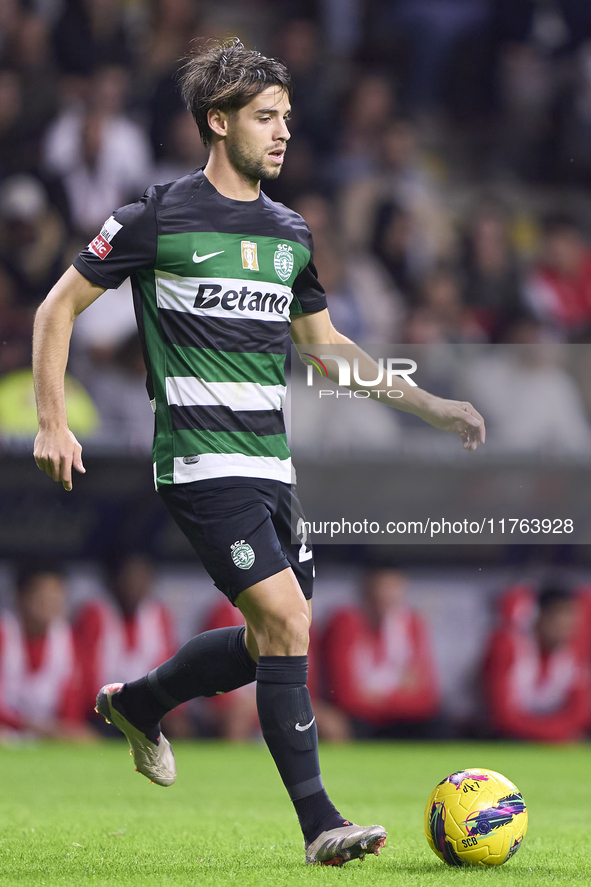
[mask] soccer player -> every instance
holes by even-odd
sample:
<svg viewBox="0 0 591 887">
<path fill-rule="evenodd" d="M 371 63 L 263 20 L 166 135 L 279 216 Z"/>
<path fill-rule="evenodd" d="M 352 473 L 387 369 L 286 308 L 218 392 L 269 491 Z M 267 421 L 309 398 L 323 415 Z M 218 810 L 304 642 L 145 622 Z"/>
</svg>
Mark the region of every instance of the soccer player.
<svg viewBox="0 0 591 887">
<path fill-rule="evenodd" d="M 119 286 L 130 274 L 148 373 L 148 390 L 155 414 L 154 482 L 170 513 L 194 546 L 218 588 L 241 610 L 247 625 L 201 633 L 144 678 L 130 683 L 106 685 L 98 694 L 97 709 L 127 735 L 138 770 L 157 783 L 168 786 L 176 779 L 174 756 L 158 724 L 165 713 L 190 698 L 226 692 L 255 680 L 262 732 L 297 813 L 305 840 L 307 864 L 338 864 L 380 849 L 387 835 L 382 826 L 359 827 L 344 819 L 331 803 L 320 778 L 315 720 L 306 683 L 313 572 L 312 549 L 291 542 L 291 508 L 296 523 L 301 510 L 291 487 L 291 466 L 282 413 L 285 390 L 284 364 L 288 338 L 309 348 L 351 343 L 333 328 L 313 263 L 311 235 L 301 216 L 264 196 L 259 182 L 279 176 L 289 138 L 291 80 L 284 64 L 247 49 L 237 40 L 195 51 L 183 70 L 183 93 L 210 153 L 205 167 L 171 183 L 150 188 L 142 200 L 117 210 L 57 283 L 37 313 L 34 340 L 34 363 L 40 427 L 34 451 L 38 467 L 71 491 L 73 468 L 84 473 L 80 446 L 68 429 L 62 383 L 73 320 L 106 289 Z M 442 400 L 400 381 L 405 400 L 396 403 L 438 427 L 460 434 L 466 448 L 475 449 L 484 439 L 483 420 L 469 404 Z"/>
</svg>

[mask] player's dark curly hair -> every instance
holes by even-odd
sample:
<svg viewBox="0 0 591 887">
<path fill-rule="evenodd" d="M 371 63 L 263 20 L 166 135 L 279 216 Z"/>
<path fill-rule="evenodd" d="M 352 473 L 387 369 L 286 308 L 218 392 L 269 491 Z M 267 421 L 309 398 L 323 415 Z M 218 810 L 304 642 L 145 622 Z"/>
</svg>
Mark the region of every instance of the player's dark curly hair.
<svg viewBox="0 0 591 887">
<path fill-rule="evenodd" d="M 193 50 L 181 71 L 180 78 L 182 96 L 197 124 L 204 146 L 210 146 L 212 134 L 207 118 L 209 110 L 214 108 L 229 113 L 242 109 L 254 96 L 275 84 L 285 90 L 291 100 L 292 84 L 290 75 L 284 64 L 279 60 L 265 57 L 259 52 L 246 49 L 237 37 L 227 41 L 212 41 Z"/>
</svg>

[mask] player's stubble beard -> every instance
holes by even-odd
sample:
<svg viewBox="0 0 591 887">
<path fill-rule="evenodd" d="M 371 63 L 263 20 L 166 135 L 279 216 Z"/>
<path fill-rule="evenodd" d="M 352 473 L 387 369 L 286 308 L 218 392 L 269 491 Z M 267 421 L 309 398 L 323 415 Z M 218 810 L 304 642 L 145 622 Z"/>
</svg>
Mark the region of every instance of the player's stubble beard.
<svg viewBox="0 0 591 887">
<path fill-rule="evenodd" d="M 229 135 L 226 139 L 226 151 L 228 159 L 234 168 L 244 180 L 250 183 L 255 183 L 262 180 L 275 180 L 279 175 L 283 167 L 278 164 L 273 169 L 265 165 L 264 159 L 270 149 L 266 148 L 262 157 L 256 155 L 254 150 L 246 148 L 243 143 Z"/>
</svg>

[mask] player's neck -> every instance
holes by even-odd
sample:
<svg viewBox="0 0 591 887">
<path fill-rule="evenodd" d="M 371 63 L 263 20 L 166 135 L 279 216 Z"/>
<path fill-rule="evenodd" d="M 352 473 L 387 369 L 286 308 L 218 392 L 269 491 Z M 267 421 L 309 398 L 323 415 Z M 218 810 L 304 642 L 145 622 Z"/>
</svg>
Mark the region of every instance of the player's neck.
<svg viewBox="0 0 591 887">
<path fill-rule="evenodd" d="M 260 181 L 245 177 L 231 165 L 226 157 L 212 150 L 207 163 L 203 171 L 207 179 L 221 195 L 227 198 L 243 201 L 254 201 L 260 196 Z"/>
</svg>

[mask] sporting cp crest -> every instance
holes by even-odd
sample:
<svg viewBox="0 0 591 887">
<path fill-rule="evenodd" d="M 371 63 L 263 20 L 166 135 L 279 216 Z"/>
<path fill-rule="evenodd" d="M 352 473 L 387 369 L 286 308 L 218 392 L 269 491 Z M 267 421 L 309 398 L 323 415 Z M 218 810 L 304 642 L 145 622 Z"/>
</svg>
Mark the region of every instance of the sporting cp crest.
<svg viewBox="0 0 591 887">
<path fill-rule="evenodd" d="M 251 568 L 255 560 L 255 554 L 250 544 L 246 543 L 245 540 L 238 540 L 230 546 L 231 550 L 231 556 L 234 563 L 240 569 L 246 570 Z"/>
<path fill-rule="evenodd" d="M 274 254 L 274 268 L 278 276 L 283 282 L 287 281 L 292 273 L 294 265 L 294 260 L 292 248 L 290 245 L 283 243 L 284 244 L 279 244 Z"/>
</svg>

